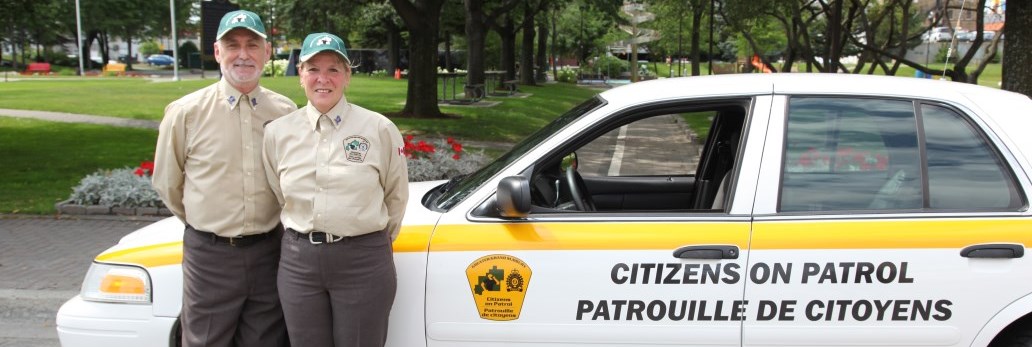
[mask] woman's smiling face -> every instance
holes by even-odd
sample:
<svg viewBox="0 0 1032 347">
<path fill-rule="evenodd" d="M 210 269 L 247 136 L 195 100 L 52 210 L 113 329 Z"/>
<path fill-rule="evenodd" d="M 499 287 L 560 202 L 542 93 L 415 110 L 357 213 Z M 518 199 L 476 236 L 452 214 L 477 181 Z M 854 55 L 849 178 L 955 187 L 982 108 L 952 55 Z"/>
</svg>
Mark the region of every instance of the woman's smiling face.
<svg viewBox="0 0 1032 347">
<path fill-rule="evenodd" d="M 322 113 L 326 113 L 341 100 L 350 80 L 350 68 L 344 60 L 336 53 L 329 51 L 323 51 L 302 63 L 300 72 L 302 85 L 308 99 L 314 107 Z"/>
</svg>

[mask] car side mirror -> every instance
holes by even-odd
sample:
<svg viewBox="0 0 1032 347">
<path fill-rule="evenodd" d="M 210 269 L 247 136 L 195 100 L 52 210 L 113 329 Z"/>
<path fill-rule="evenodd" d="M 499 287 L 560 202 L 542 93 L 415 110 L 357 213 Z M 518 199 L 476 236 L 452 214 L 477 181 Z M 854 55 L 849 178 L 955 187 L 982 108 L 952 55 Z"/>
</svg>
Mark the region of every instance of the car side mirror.
<svg viewBox="0 0 1032 347">
<path fill-rule="evenodd" d="M 496 194 L 500 215 L 504 218 L 522 218 L 527 216 L 531 208 L 531 200 L 529 179 L 521 176 L 511 176 L 503 178 L 499 183 Z"/>
</svg>

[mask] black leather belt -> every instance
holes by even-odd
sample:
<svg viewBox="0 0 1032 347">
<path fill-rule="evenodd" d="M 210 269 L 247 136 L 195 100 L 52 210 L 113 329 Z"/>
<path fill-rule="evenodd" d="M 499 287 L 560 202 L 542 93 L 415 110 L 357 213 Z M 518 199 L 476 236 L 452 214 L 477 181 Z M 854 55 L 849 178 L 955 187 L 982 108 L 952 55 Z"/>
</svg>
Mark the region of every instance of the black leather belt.
<svg viewBox="0 0 1032 347">
<path fill-rule="evenodd" d="M 290 228 L 286 228 L 288 232 L 292 233 L 295 238 L 306 238 L 313 244 L 326 244 L 352 240 L 377 234 L 377 232 L 370 233 L 354 236 L 340 236 L 318 231 L 313 231 L 306 233 L 302 233 Z"/>
<path fill-rule="evenodd" d="M 219 236 L 211 232 L 198 230 L 188 225 L 187 224 L 187 229 L 199 234 L 209 239 L 214 243 L 222 243 L 234 246 L 240 246 L 238 247 L 248 246 L 269 238 L 276 234 L 275 231 L 282 227 L 278 226 L 268 232 L 257 234 L 233 237 L 227 237 Z"/>
</svg>

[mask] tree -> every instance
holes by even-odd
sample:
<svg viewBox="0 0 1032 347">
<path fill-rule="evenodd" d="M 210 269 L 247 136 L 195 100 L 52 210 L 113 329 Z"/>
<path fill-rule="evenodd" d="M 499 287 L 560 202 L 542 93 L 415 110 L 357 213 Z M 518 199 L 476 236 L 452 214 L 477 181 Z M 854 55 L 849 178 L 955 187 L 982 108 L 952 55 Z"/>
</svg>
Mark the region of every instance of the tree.
<svg viewBox="0 0 1032 347">
<path fill-rule="evenodd" d="M 539 13 L 545 10 L 551 2 L 547 0 L 524 0 L 523 13 L 523 18 L 520 25 L 522 34 L 522 38 L 520 60 L 520 84 L 527 85 L 536 85 L 534 73 L 535 62 L 534 51 L 535 46 L 534 41 L 536 33 L 536 19 Z"/>
<path fill-rule="evenodd" d="M 387 47 L 387 63 L 386 72 L 391 73 L 400 68 L 400 51 L 403 40 L 402 35 L 403 23 L 388 0 L 377 1 L 362 7 L 355 21 L 356 27 L 366 29 L 359 32 L 358 45 L 366 47 Z"/>
<path fill-rule="evenodd" d="M 1032 2 L 1026 1 L 1009 1 L 1005 12 L 1007 22 L 1002 33 L 1006 38 L 1006 45 L 1002 65 L 1003 73 L 1002 88 L 1007 90 L 1032 96 L 1032 55 L 1028 54 L 1032 48 Z"/>
<path fill-rule="evenodd" d="M 486 8 L 484 0 L 464 0 L 466 14 L 465 19 L 465 29 L 467 41 L 467 83 L 473 85 L 483 85 L 485 81 L 485 43 L 487 28 L 491 26 L 501 14 L 511 11 L 519 2 L 515 0 L 508 0 Z"/>
<path fill-rule="evenodd" d="M 405 106 L 398 116 L 418 118 L 438 118 L 444 116 L 438 107 L 437 86 L 437 50 L 440 16 L 444 0 L 391 0 L 392 5 L 403 20 L 410 34 L 409 51 L 409 59 L 408 88 Z"/>
</svg>

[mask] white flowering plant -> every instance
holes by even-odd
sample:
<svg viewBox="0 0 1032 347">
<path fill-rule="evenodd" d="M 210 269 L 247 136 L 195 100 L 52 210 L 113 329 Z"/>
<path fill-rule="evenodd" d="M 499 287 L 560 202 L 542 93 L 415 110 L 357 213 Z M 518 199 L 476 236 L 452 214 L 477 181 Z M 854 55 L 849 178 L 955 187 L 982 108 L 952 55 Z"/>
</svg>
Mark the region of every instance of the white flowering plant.
<svg viewBox="0 0 1032 347">
<path fill-rule="evenodd" d="M 128 167 L 120 169 L 108 170 L 99 170 L 83 178 L 78 186 L 74 187 L 70 199 L 72 203 L 80 205 L 98 205 L 116 207 L 165 207 L 152 186 L 150 177 L 153 170 L 153 162 L 145 161 L 139 167 L 133 168 Z"/>
</svg>

